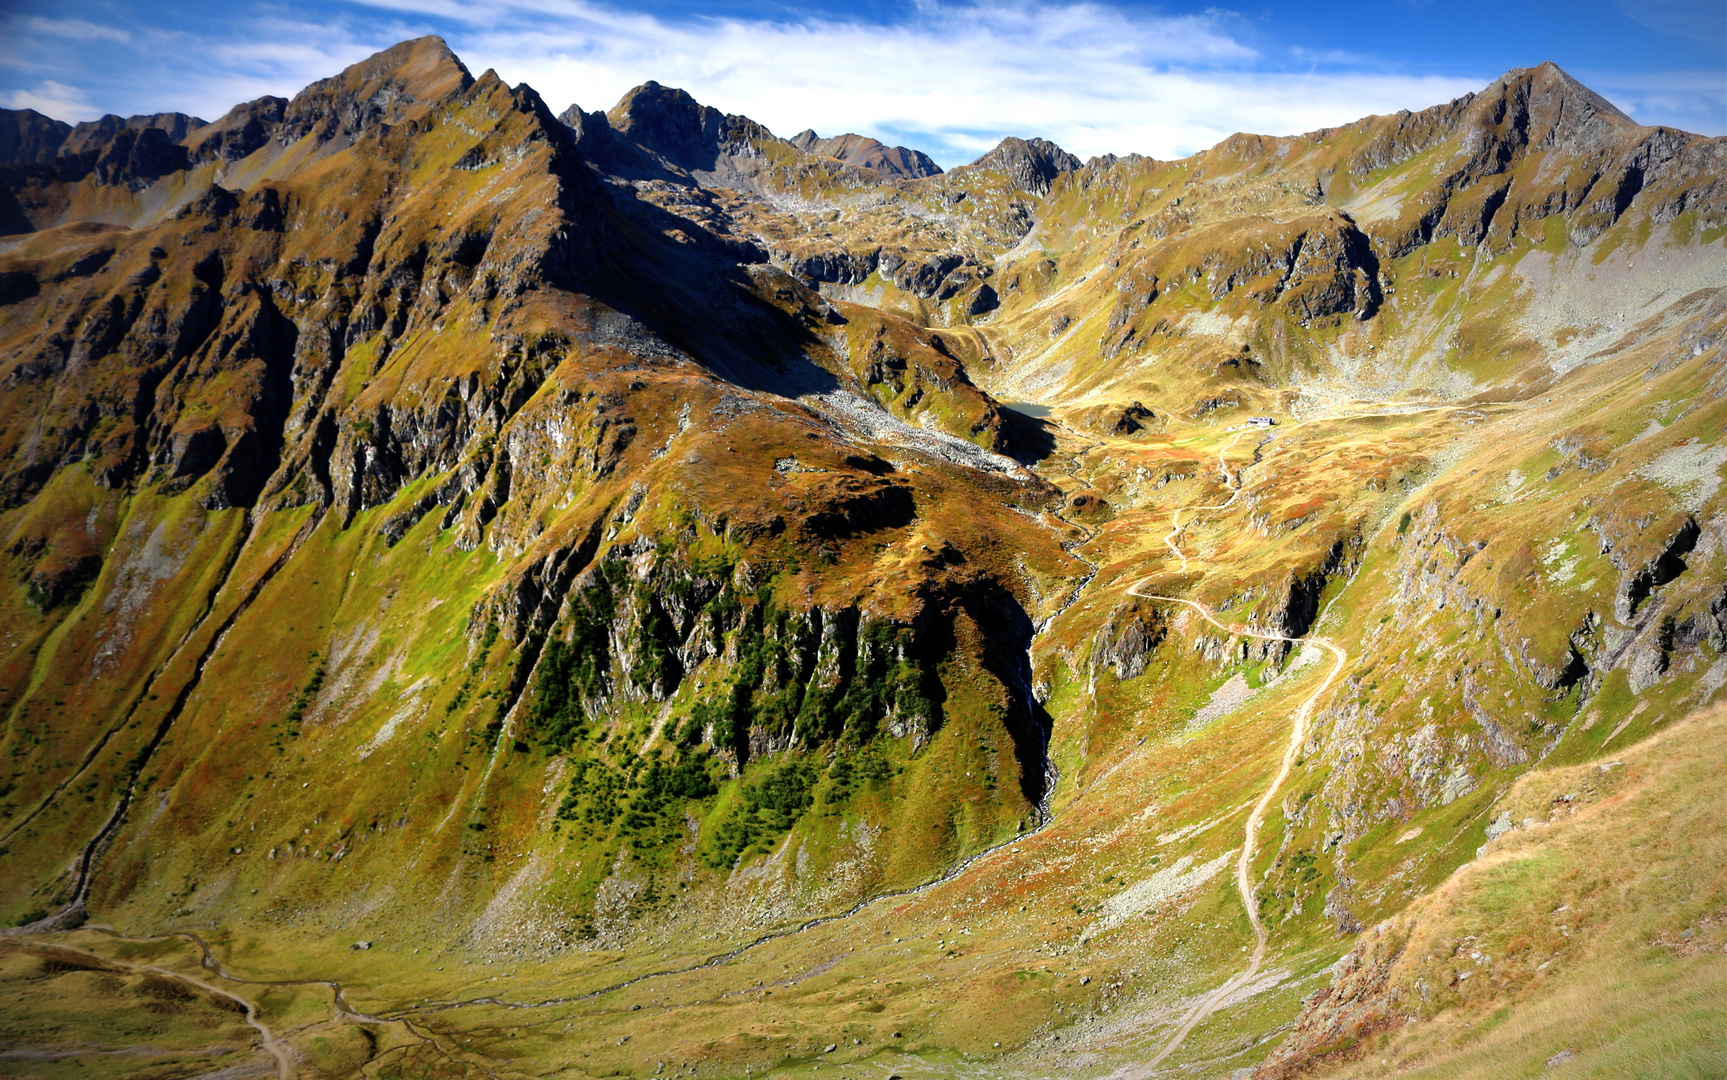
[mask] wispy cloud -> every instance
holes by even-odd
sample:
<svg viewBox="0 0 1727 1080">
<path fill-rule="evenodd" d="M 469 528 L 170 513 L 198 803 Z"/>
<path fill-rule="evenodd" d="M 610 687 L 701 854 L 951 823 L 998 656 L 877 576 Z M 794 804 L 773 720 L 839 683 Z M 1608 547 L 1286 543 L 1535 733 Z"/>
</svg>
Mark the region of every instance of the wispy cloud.
<svg viewBox="0 0 1727 1080">
<path fill-rule="evenodd" d="M 83 92 L 76 87 L 51 80 L 43 80 L 30 89 L 21 89 L 0 93 L 0 105 L 15 110 L 31 109 L 62 121 L 74 123 L 98 118 L 103 112 L 89 103 Z"/>
<path fill-rule="evenodd" d="M 1631 19 L 1660 33 L 1727 45 L 1727 18 L 1719 0 L 1615 0 L 1616 6 Z"/>
<path fill-rule="evenodd" d="M 1134 12 L 1101 4 L 989 0 L 977 3 L 923 3 L 912 18 L 888 25 L 824 18 L 776 20 L 710 17 L 671 21 L 577 0 L 512 0 L 487 4 L 434 0 L 436 14 L 452 22 L 451 42 L 475 68 L 494 66 L 506 79 L 531 83 L 556 109 L 573 101 L 589 109 L 606 107 L 647 77 L 687 89 L 699 99 L 790 134 L 805 127 L 907 139 L 949 165 L 971 159 L 1007 134 L 1047 136 L 1081 155 L 1140 152 L 1166 158 L 1191 153 L 1239 129 L 1281 135 L 1344 122 L 1368 113 L 1427 106 L 1479 87 L 1485 80 L 1319 70 L 1312 56 L 1298 58 L 1305 71 L 1290 74 L 1230 29 L 1231 16 L 1221 13 L 1173 16 Z M 427 10 L 418 0 L 365 0 L 370 6 L 398 11 Z"/>
<path fill-rule="evenodd" d="M 1426 74 L 1390 69 L 1360 51 L 1313 51 L 1268 38 L 1264 24 L 1223 10 L 1177 14 L 1072 0 L 917 0 L 883 22 L 842 15 L 796 14 L 790 7 L 759 5 L 767 15 L 693 13 L 654 15 L 608 0 L 324 0 L 240 10 L 225 21 L 158 23 L 146 17 L 101 24 L 92 4 L 63 12 L 88 18 L 0 17 L 0 68 L 15 75 L 7 99 L 70 120 L 105 111 L 183 110 L 210 118 L 264 93 L 288 94 L 398 40 L 439 32 L 475 71 L 494 67 L 508 82 L 529 82 L 554 107 L 606 108 L 647 78 L 685 88 L 705 103 L 759 120 L 784 135 L 810 126 L 825 134 L 853 131 L 921 148 L 948 166 L 972 159 L 1008 134 L 1051 138 L 1079 155 L 1138 152 L 1167 159 L 1201 149 L 1236 131 L 1288 134 L 1341 124 L 1368 114 L 1426 107 L 1485 85 L 1498 70 Z M 1656 85 L 1603 77 L 1598 87 L 1635 117 L 1705 130 L 1722 111 L 1719 73 Z"/>
<path fill-rule="evenodd" d="M 79 19 L 52 19 L 39 16 L 34 16 L 23 20 L 22 28 L 35 33 L 85 42 L 98 41 L 128 42 L 133 36 L 123 28 L 99 24 Z"/>
</svg>

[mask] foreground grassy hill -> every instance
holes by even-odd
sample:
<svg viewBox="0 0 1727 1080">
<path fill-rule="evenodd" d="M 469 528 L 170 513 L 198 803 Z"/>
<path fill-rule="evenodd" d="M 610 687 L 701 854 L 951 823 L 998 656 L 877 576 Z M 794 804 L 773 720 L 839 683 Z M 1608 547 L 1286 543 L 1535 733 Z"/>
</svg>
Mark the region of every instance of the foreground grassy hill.
<svg viewBox="0 0 1727 1080">
<path fill-rule="evenodd" d="M 1638 126 L 1548 64 L 1449 105 L 1287 140 L 1239 136 L 1189 160 L 1075 159 L 1047 142 L 1010 140 L 972 166 L 920 177 L 827 156 L 650 82 L 605 114 L 548 106 L 421 38 L 311 87 L 168 135 L 145 121 L 102 137 L 171 145 L 148 159 L 85 149 L 3 162 L 11 234 L 0 243 L 0 627 L 5 763 L 0 782 L 0 1033 L 24 1074 L 756 1076 L 826 1067 L 914 1076 L 1375 1075 L 1395 1063 L 1439 1075 L 1702 1075 L 1720 1053 L 1719 690 L 1727 681 L 1727 589 L 1720 487 L 1727 222 L 1722 141 Z"/>
</svg>

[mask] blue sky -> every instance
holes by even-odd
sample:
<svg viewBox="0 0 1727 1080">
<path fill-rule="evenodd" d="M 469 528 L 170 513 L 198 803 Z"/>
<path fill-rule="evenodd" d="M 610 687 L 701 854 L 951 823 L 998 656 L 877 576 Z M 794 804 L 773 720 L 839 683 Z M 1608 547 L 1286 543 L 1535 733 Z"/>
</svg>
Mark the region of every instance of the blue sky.
<svg viewBox="0 0 1727 1080">
<path fill-rule="evenodd" d="M 684 87 L 708 104 L 756 118 L 786 136 L 811 125 L 824 135 L 851 130 L 924 149 L 947 167 L 970 160 L 1006 134 L 1049 137 L 1081 155 L 1139 152 L 1166 159 L 1199 150 L 1238 130 L 1284 135 L 1339 124 L 1370 113 L 1422 108 L 1482 87 L 1508 69 L 1552 59 L 1638 120 L 1727 135 L 1727 3 L 1717 0 L 1338 0 L 1323 4 L 1260 1 L 1232 7 L 1049 0 L 811 0 L 807 3 L 565 0 L 225 0 L 0 0 L 0 106 L 30 107 L 68 121 L 175 109 L 214 119 L 233 104 L 268 93 L 286 95 L 406 36 L 440 33 L 476 73 L 492 66 L 509 82 L 529 82 L 554 107 L 604 108 L 647 78 Z"/>
</svg>

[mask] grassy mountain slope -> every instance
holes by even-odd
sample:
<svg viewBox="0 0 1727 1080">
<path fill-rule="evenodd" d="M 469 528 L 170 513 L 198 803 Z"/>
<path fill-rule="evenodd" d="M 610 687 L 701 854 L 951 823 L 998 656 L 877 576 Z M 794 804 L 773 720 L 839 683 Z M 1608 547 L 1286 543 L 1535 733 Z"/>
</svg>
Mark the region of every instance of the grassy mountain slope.
<svg viewBox="0 0 1727 1080">
<path fill-rule="evenodd" d="M 1255 939 L 1233 877 L 1248 811 L 1278 770 L 1296 708 L 1325 686 L 1248 859 L 1268 960 L 1158 1068 L 1158 1074 L 1368 1075 L 1387 1057 L 1446 1076 L 1545 1066 L 1604 1076 L 1662 1040 L 1686 1061 L 1712 1055 L 1715 910 L 1706 844 L 1613 870 L 1659 836 L 1651 805 L 1707 832 L 1727 618 L 1720 482 L 1727 225 L 1719 141 L 1635 125 L 1549 64 L 1447 105 L 1286 140 L 1240 136 L 1183 162 L 1073 158 L 1048 143 L 1008 140 L 971 167 L 900 177 L 810 151 L 650 82 L 606 113 L 562 113 L 421 38 L 307 89 L 177 133 L 138 124 L 175 149 L 109 169 L 100 148 L 11 164 L 0 275 L 0 666 L 6 768 L 0 780 L 3 1027 L 42 1075 L 119 1065 L 102 1025 L 124 1016 L 157 1076 L 250 1060 L 281 1075 L 765 1075 L 835 1065 L 916 1075 L 1143 1075 L 1193 1005 L 1240 968 Z M 1609 969 L 1655 1002 L 1609 1047 L 1564 1005 Z M 1190 598 L 1240 630 L 1334 644 L 1341 669 L 1318 647 L 1229 632 L 1161 596 Z M 1549 898 L 1581 912 L 1554 941 Z M 1000 404 L 1025 397 L 1054 409 L 1044 421 Z M 41 1003 L 87 993 L 78 1016 Z"/>
</svg>

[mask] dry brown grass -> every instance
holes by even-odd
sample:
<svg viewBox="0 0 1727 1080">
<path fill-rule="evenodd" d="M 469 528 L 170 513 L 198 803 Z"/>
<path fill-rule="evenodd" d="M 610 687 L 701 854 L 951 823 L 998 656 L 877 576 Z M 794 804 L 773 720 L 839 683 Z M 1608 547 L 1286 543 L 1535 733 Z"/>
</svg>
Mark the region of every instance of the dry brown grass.
<svg viewBox="0 0 1727 1080">
<path fill-rule="evenodd" d="M 1727 754 L 1727 708 L 1718 707 L 1679 722 L 1608 760 L 1526 774 L 1495 807 L 1530 823 L 1492 843 L 1488 852 L 1377 932 L 1398 954 L 1389 971 L 1388 990 L 1355 1018 L 1362 1031 L 1388 1026 L 1395 1030 L 1356 1042 L 1346 1033 L 1320 1045 L 1333 1052 L 1310 1063 L 1307 1074 L 1341 1079 L 1390 1075 L 1434 1078 L 1552 1076 L 1714 1078 L 1727 1068 L 1727 805 L 1722 785 Z"/>
</svg>

